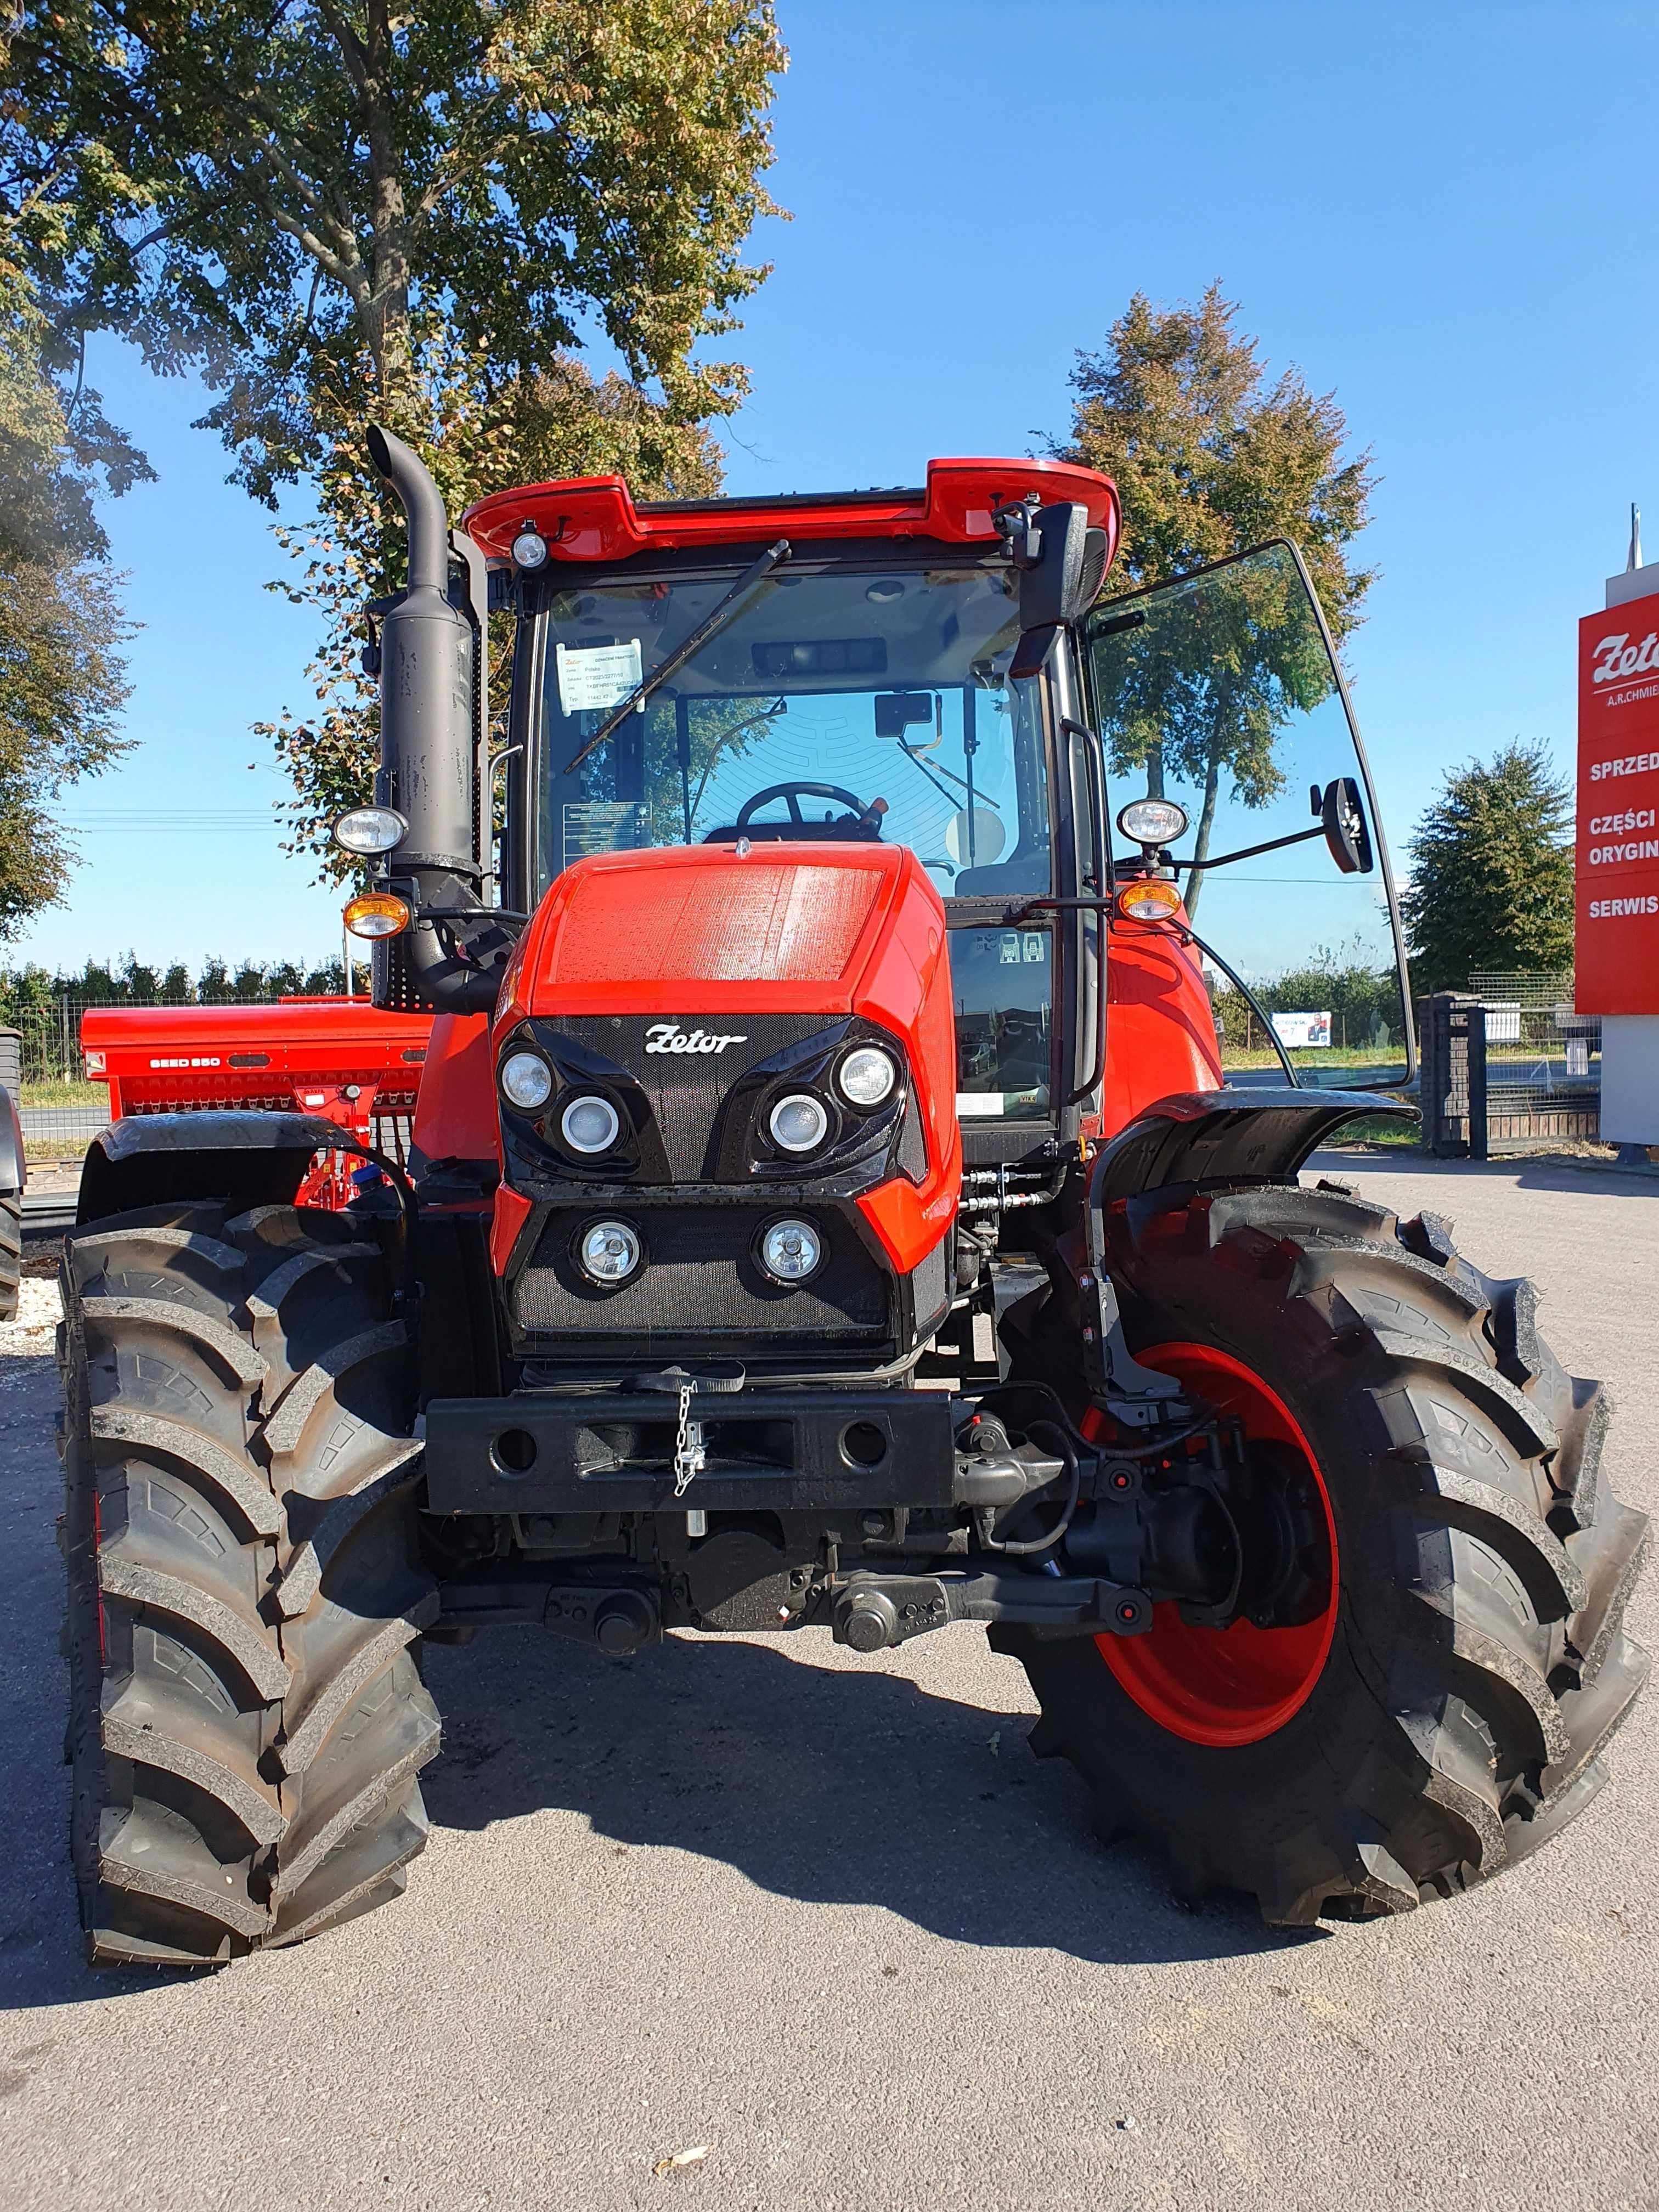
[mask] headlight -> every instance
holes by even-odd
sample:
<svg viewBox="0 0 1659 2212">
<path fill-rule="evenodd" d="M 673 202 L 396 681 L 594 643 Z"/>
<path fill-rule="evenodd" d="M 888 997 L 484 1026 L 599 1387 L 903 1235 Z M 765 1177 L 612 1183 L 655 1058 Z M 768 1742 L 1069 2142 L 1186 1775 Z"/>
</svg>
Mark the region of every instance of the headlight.
<svg viewBox="0 0 1659 2212">
<path fill-rule="evenodd" d="M 763 1233 L 758 1249 L 761 1265 L 768 1275 L 779 1284 L 792 1285 L 806 1279 L 817 1271 L 823 1256 L 823 1242 L 817 1231 L 809 1222 L 787 1218 L 771 1224 Z"/>
<path fill-rule="evenodd" d="M 521 1050 L 509 1054 L 502 1062 L 498 1074 L 501 1091 L 510 1103 L 520 1109 L 532 1112 L 544 1104 L 552 1092 L 553 1080 L 551 1071 L 546 1061 L 538 1054 Z"/>
<path fill-rule="evenodd" d="M 511 550 L 513 561 L 520 569 L 532 570 L 538 568 L 546 562 L 548 553 L 547 543 L 532 526 L 526 526 L 514 539 Z"/>
<path fill-rule="evenodd" d="M 607 1286 L 627 1280 L 639 1269 L 642 1256 L 642 1246 L 638 1232 L 625 1222 L 612 1220 L 597 1223 L 580 1232 L 576 1247 L 576 1260 L 583 1273 L 596 1284 Z"/>
<path fill-rule="evenodd" d="M 1143 845 L 1164 846 L 1174 842 L 1185 834 L 1188 827 L 1188 816 L 1178 804 L 1166 799 L 1148 798 L 1132 802 L 1122 809 L 1116 818 L 1118 830 L 1127 838 Z"/>
<path fill-rule="evenodd" d="M 837 1070 L 836 1084 L 843 1097 L 853 1105 L 868 1109 L 880 1104 L 892 1093 L 896 1081 L 896 1070 L 891 1055 L 878 1047 L 860 1047 L 847 1055 Z"/>
<path fill-rule="evenodd" d="M 411 918 L 410 908 L 404 899 L 390 892 L 378 891 L 360 894 L 348 902 L 343 911 L 343 926 L 350 934 L 371 940 L 390 938 L 409 928 Z"/>
<path fill-rule="evenodd" d="M 1167 878 L 1149 878 L 1133 880 L 1116 894 L 1115 907 L 1120 915 L 1146 923 L 1170 920 L 1177 913 L 1182 902 L 1181 892 L 1174 881 Z"/>
<path fill-rule="evenodd" d="M 361 858 L 378 855 L 392 851 L 407 833 L 409 823 L 398 810 L 371 805 L 349 810 L 335 820 L 331 831 L 331 839 L 339 848 Z"/>
<path fill-rule="evenodd" d="M 615 1143 L 620 1130 L 620 1119 L 613 1104 L 603 1097 L 590 1095 L 577 1097 L 565 1106 L 560 1120 L 560 1130 L 564 1141 L 574 1151 L 589 1156 L 606 1152 Z"/>
<path fill-rule="evenodd" d="M 823 1140 L 827 1132 L 829 1117 L 823 1104 L 811 1094 L 793 1094 L 781 1100 L 773 1109 L 768 1124 L 772 1140 L 783 1151 L 799 1154 L 814 1150 Z"/>
</svg>

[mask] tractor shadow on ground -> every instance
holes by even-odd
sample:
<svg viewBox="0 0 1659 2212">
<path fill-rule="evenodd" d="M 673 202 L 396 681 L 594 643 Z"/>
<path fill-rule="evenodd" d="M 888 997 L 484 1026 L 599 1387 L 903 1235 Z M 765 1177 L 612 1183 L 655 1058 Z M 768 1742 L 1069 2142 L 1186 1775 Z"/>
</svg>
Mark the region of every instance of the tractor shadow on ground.
<svg viewBox="0 0 1659 2212">
<path fill-rule="evenodd" d="M 434 1822 L 471 1832 L 555 1807 L 575 1812 L 600 1836 L 624 1846 L 665 1846 L 726 1862 L 764 1890 L 807 1905 L 878 1905 L 942 1938 L 989 1946 L 1048 1948 L 1095 1963 L 1158 1964 L 1271 1953 L 1316 1938 L 1263 1927 L 1250 1900 L 1217 1897 L 1199 1914 L 1177 1907 L 1152 1854 L 1096 1840 L 1083 1784 L 1061 1761 L 1037 1762 L 1025 1742 L 1030 1715 L 966 1704 L 878 1669 L 814 1664 L 817 1632 L 801 1632 L 790 1650 L 744 1640 L 669 1638 L 662 1647 L 622 1662 L 527 1630 L 428 1654 L 428 1680 L 444 1719 L 445 1752 L 422 1779 Z"/>
</svg>

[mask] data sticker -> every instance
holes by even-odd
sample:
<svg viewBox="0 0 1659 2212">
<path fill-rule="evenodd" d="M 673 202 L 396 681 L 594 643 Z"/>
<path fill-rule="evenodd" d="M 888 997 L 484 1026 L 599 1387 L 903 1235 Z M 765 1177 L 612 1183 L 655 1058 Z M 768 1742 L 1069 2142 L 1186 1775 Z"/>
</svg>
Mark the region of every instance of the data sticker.
<svg viewBox="0 0 1659 2212">
<path fill-rule="evenodd" d="M 592 854 L 642 849 L 651 844 L 650 810 L 647 802 L 567 802 L 562 810 L 563 866 L 568 867 Z"/>
<path fill-rule="evenodd" d="M 637 638 L 599 645 L 569 647 L 561 641 L 556 645 L 557 681 L 562 710 L 568 715 L 586 711 L 606 712 L 615 708 L 639 686 L 642 675 L 641 641 Z"/>
</svg>

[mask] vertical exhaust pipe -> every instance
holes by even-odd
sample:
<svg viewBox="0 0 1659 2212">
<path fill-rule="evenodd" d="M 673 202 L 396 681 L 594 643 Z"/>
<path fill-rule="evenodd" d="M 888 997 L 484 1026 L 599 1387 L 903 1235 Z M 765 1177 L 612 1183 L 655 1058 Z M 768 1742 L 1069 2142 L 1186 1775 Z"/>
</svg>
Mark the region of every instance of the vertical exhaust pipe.
<svg viewBox="0 0 1659 2212">
<path fill-rule="evenodd" d="M 403 944 L 417 989 L 441 1012 L 474 1013 L 493 1010 L 498 980 L 465 956 L 461 940 L 477 929 L 483 889 L 478 823 L 475 821 L 477 732 L 475 686 L 488 679 L 477 663 L 483 633 L 449 599 L 449 524 L 438 486 L 417 454 L 392 432 L 372 425 L 366 438 L 370 458 L 404 507 L 407 524 L 409 580 L 384 616 L 380 635 L 380 763 L 375 798 L 404 815 L 409 830 L 387 860 L 388 878 L 405 888 L 416 917 Z M 445 913 L 458 917 L 451 929 L 439 927 Z"/>
</svg>

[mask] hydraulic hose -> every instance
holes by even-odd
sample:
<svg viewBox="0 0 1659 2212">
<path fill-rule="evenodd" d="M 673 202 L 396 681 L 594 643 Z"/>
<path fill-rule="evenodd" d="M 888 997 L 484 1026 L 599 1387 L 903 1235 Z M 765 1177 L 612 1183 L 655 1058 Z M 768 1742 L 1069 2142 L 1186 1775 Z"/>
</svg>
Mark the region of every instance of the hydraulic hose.
<svg viewBox="0 0 1659 2212">
<path fill-rule="evenodd" d="M 1066 1462 L 1068 1477 L 1068 1492 L 1066 1504 L 1055 1525 L 1040 1538 L 1022 1541 L 985 1538 L 988 1547 L 1011 1556 L 1030 1556 L 1051 1550 L 1067 1533 L 1078 1505 L 1080 1493 L 1080 1468 L 1079 1459 L 1063 1430 L 1055 1423 L 1038 1422 L 1027 1425 L 1026 1434 L 1035 1443 L 1051 1443 Z"/>
</svg>

